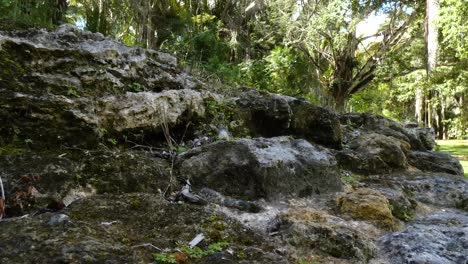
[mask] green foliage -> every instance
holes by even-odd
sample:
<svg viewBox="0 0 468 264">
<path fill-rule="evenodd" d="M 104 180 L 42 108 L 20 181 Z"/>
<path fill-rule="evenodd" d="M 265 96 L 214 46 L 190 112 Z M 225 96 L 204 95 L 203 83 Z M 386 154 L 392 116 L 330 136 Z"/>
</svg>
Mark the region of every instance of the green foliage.
<svg viewBox="0 0 468 264">
<path fill-rule="evenodd" d="M 107 142 L 108 142 L 113 145 L 115 145 L 113 146 L 117 145 L 118 141 L 114 138 L 107 138 Z"/>
<path fill-rule="evenodd" d="M 234 114 L 233 109 L 228 102 L 219 102 L 214 99 L 209 99 L 205 101 L 206 111 L 206 116 L 207 120 L 210 120 L 210 123 L 215 125 L 219 127 L 228 127 L 233 119 Z M 213 136 L 217 136 L 217 131 L 212 131 Z"/>
<path fill-rule="evenodd" d="M 417 16 L 419 7 L 417 3 L 405 8 L 411 8 L 414 12 L 399 12 L 398 6 L 390 1 L 346 1 L 342 0 L 324 1 L 273 1 L 272 5 L 277 11 L 271 13 L 272 20 L 280 26 L 285 34 L 283 42 L 286 46 L 293 47 L 303 53 L 313 68 L 317 79 L 333 100 L 337 109 L 341 111 L 349 96 L 362 90 L 374 77 L 374 71 L 380 66 L 377 62 L 393 51 L 399 49 L 407 40 L 408 35 L 395 33 L 407 29 L 401 25 L 409 25 Z M 384 39 L 370 47 L 366 47 L 362 42 L 366 36 L 357 35 L 357 25 L 371 15 L 377 13 L 381 13 L 388 16 L 387 20 L 380 29 L 381 34 L 386 35 Z"/>
<path fill-rule="evenodd" d="M 176 150 L 177 153 L 181 153 L 187 151 L 188 149 L 187 148 L 182 146 L 178 146 Z"/>
<path fill-rule="evenodd" d="M 56 1 L 52 0 L 38 1 L 4 0 L 0 0 L 0 28 L 9 30 L 14 29 L 23 29 L 32 27 L 49 28 L 55 27 L 56 19 Z"/>
<path fill-rule="evenodd" d="M 160 253 L 153 254 L 153 255 L 155 259 L 156 263 L 161 263 L 165 264 L 168 263 L 173 264 L 177 263 L 177 262 L 175 258 L 172 254 Z"/>
<path fill-rule="evenodd" d="M 135 82 L 136 83 L 132 83 L 129 87 L 128 90 L 131 92 L 135 92 L 135 93 L 144 91 L 146 90 L 144 86 L 140 84 Z"/>
<path fill-rule="evenodd" d="M 204 250 L 196 246 L 192 248 L 186 245 L 176 248 L 176 251 L 183 253 L 190 259 L 200 259 L 206 256 L 222 251 L 229 246 L 229 243 L 222 241 L 220 242 L 212 243 Z M 177 263 L 176 258 L 173 253 L 156 253 L 158 254 L 153 254 L 156 261 L 156 263 Z"/>
<path fill-rule="evenodd" d="M 440 27 L 442 35 L 442 49 L 450 49 L 455 51 L 455 56 L 461 59 L 468 59 L 468 44 L 465 37 L 468 35 L 468 20 L 466 19 L 468 16 L 468 0 L 440 0 L 440 14 L 438 23 Z"/>
<path fill-rule="evenodd" d="M 23 147 L 12 144 L 8 144 L 6 145 L 0 146 L 0 155 L 9 154 L 17 154 L 26 152 L 27 150 Z"/>
<path fill-rule="evenodd" d="M 249 60 L 240 64 L 241 78 L 247 85 L 271 92 L 293 96 L 301 96 L 306 98 L 313 102 L 320 103 L 320 93 L 316 88 L 320 86 L 312 73 L 313 69 L 301 53 L 296 50 L 289 47 L 277 46 L 264 57 L 260 60 Z"/>
<path fill-rule="evenodd" d="M 347 184 L 354 186 L 357 186 L 362 178 L 363 177 L 359 175 L 355 175 L 351 174 L 352 175 L 347 175 L 343 177 L 343 181 Z"/>
</svg>

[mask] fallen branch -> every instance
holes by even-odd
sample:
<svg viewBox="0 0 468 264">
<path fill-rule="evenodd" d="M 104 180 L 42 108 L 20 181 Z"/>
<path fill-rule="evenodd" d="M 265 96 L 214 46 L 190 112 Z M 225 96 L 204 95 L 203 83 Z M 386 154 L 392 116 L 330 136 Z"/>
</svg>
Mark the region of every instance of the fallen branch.
<svg viewBox="0 0 468 264">
<path fill-rule="evenodd" d="M 132 246 L 132 250 L 133 248 L 144 247 L 150 247 L 159 251 L 163 252 L 163 250 L 155 246 L 150 243 L 145 243 L 143 244 Z"/>
</svg>

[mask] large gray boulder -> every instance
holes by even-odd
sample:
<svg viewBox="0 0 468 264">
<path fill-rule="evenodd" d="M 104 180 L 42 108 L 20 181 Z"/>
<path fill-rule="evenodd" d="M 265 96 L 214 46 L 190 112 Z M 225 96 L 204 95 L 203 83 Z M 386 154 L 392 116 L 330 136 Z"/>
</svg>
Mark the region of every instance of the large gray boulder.
<svg viewBox="0 0 468 264">
<path fill-rule="evenodd" d="M 130 138 L 140 136 L 162 135 L 165 126 L 170 129 L 176 126 L 187 123 L 203 116 L 205 112 L 205 100 L 212 97 L 210 93 L 186 89 L 176 90 L 169 90 L 158 93 L 152 92 L 128 93 L 121 95 L 97 97 L 70 98 L 60 95 L 52 95 L 36 96 L 0 89 L 0 121 L 3 125 L 0 129 L 2 136 L 0 143 L 7 144 L 18 138 L 33 140 L 35 146 L 45 145 L 54 146 L 60 145 L 75 146 L 92 146 L 101 141 L 105 141 L 110 138 L 117 140 L 125 137 Z"/>
<path fill-rule="evenodd" d="M 191 150 L 180 155 L 176 165 L 178 169 L 178 176 L 182 178 L 189 178 L 195 186 L 211 188 L 224 194 L 239 197 L 246 197 L 252 199 L 264 197 L 269 198 L 277 197 L 281 195 L 304 196 L 340 191 L 342 187 L 336 161 L 331 153 L 326 149 L 303 140 L 298 140 L 287 137 L 277 137 L 268 139 L 264 138 L 248 139 L 243 139 L 235 141 L 222 141 Z"/>
<path fill-rule="evenodd" d="M 235 100 L 234 119 L 238 119 L 245 124 L 252 136 L 261 136 L 268 137 L 286 135 L 293 135 L 329 147 L 339 149 L 341 148 L 341 128 L 338 113 L 331 110 L 313 105 L 307 101 L 287 96 L 255 91 L 256 90 L 245 90 L 245 92 L 240 94 Z"/>
<path fill-rule="evenodd" d="M 406 128 L 401 124 L 387 118 L 372 114 L 364 113 L 347 113 L 340 116 L 341 123 L 344 127 L 344 134 L 343 136 L 345 144 L 351 141 L 355 138 L 363 134 L 374 133 L 383 134 L 381 135 L 390 136 L 405 141 L 410 144 L 412 150 L 425 151 L 430 150 L 434 147 L 435 137 L 433 130 L 429 128 L 420 128 L 409 126 L 411 127 Z"/>
<path fill-rule="evenodd" d="M 209 93 L 193 90 L 202 86 L 200 83 L 179 69 L 175 58 L 165 53 L 127 46 L 121 43 L 105 38 L 102 34 L 83 31 L 69 25 L 62 25 L 55 31 L 36 30 L 0 32 L 0 114 L 0 145 L 15 144 L 26 139 L 34 147 L 80 146 L 93 147 L 99 142 L 114 142 L 124 138 L 134 141 L 144 136 L 164 141 L 163 126 L 169 129 L 178 126 L 184 127 L 189 120 L 193 122 L 205 112 L 205 99 L 212 97 Z"/>
<path fill-rule="evenodd" d="M 462 176 L 464 175 L 464 171 L 462 166 L 458 160 L 452 156 L 447 152 L 429 151 L 431 152 L 414 151 L 408 154 L 409 163 L 422 171 L 441 172 Z"/>
<path fill-rule="evenodd" d="M 157 51 L 131 47 L 104 37 L 102 34 L 83 31 L 70 25 L 63 25 L 53 32 L 48 32 L 44 30 L 33 30 L 14 32 L 0 32 L 0 64 L 5 71 L 0 71 L 0 85 L 19 92 L 40 95 L 48 93 L 72 96 L 116 94 L 134 90 L 159 91 L 167 89 L 179 89 L 183 88 L 192 89 L 200 86 L 200 83 L 181 71 L 177 66 L 177 61 L 173 56 Z"/>
<path fill-rule="evenodd" d="M 439 207 L 452 208 L 456 208 L 464 210 L 468 210 L 468 180 L 462 177 L 452 175 L 444 173 L 414 172 L 399 172 L 388 175 L 376 175 L 364 180 L 362 183 L 365 187 L 379 190 L 390 202 L 392 206 L 392 213 L 401 219 L 408 220 L 412 218 L 418 202 Z"/>
<path fill-rule="evenodd" d="M 348 143 L 348 148 L 337 153 L 336 157 L 342 167 L 348 170 L 365 175 L 384 173 L 406 169 L 408 165 L 405 153 L 409 148 L 409 144 L 396 138 L 373 133 L 360 136 Z"/>
<path fill-rule="evenodd" d="M 119 193 L 142 192 L 154 193 L 165 188 L 169 185 L 169 175 L 170 163 L 166 160 L 154 157 L 152 154 L 138 151 L 110 151 L 61 150 L 57 151 L 30 152 L 11 155 L 0 155 L 0 174 L 2 178 L 5 192 L 8 217 L 32 213 L 36 210 L 47 207 L 53 201 L 57 202 L 66 197 L 70 190 L 89 185 L 99 193 Z"/>
</svg>

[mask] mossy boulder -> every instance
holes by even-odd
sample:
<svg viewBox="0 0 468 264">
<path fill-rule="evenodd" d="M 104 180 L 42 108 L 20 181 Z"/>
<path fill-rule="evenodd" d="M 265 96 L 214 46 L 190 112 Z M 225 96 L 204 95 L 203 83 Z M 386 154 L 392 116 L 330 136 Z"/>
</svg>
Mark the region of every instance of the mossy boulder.
<svg viewBox="0 0 468 264">
<path fill-rule="evenodd" d="M 337 149 L 341 148 L 341 131 L 339 117 L 337 113 L 326 108 L 316 106 L 305 100 L 291 97 L 252 90 L 248 90 L 244 88 L 243 92 L 235 99 L 234 120 L 238 120 L 250 131 L 250 135 L 254 137 L 269 137 L 287 135 L 291 135 L 299 137 L 321 145 Z"/>
<path fill-rule="evenodd" d="M 448 173 L 454 175 L 463 176 L 464 172 L 463 167 L 458 160 L 446 152 L 440 152 L 434 151 L 430 152 L 412 151 L 408 156 L 410 164 L 415 167 L 423 171 L 438 172 Z"/>
<path fill-rule="evenodd" d="M 32 147 L 44 147 L 53 148 L 59 146 L 95 147 L 99 142 L 106 142 L 111 139 L 115 141 L 125 141 L 125 139 L 140 143 L 146 139 L 150 138 L 154 141 L 165 142 L 164 131 L 165 127 L 173 132 L 179 127 L 185 128 L 187 123 L 194 122 L 205 114 L 205 101 L 212 97 L 209 93 L 183 89 L 180 90 L 169 90 L 158 93 L 149 92 L 127 93 L 125 95 L 90 98 L 68 98 L 64 96 L 48 95 L 37 97 L 5 90 L 0 90 L 0 121 L 5 125 L 0 128 L 0 132 L 3 136 L 0 144 L 7 144 L 19 140 L 23 141 L 27 139 L 33 142 Z"/>
<path fill-rule="evenodd" d="M 0 72 L 0 85 L 14 91 L 38 96 L 49 93 L 57 95 L 72 96 L 102 96 L 108 94 L 122 94 L 128 91 L 143 90 L 157 92 L 168 89 L 190 89 L 200 87 L 200 83 L 180 70 L 177 66 L 177 60 L 168 54 L 152 50 L 130 47 L 104 37 L 102 34 L 83 31 L 70 25 L 62 25 L 55 31 L 49 32 L 45 30 L 28 30 L 22 31 L 0 32 L 0 54 L 5 55 L 0 58 L 0 65 L 5 66 L 8 70 Z"/>
<path fill-rule="evenodd" d="M 31 152 L 9 155 L 0 155 L 0 162 L 1 172 L 6 194 L 7 216 L 14 216 L 33 212 L 47 207 L 54 202 L 60 202 L 68 194 L 70 190 L 89 185 L 96 189 L 97 193 L 120 193 L 143 192 L 156 193 L 160 190 L 164 190 L 169 184 L 169 163 L 165 160 L 154 157 L 149 153 L 134 151 L 87 151 L 83 150 L 67 151 L 57 151 Z"/>
<path fill-rule="evenodd" d="M 357 137 L 347 145 L 348 148 L 342 151 L 337 152 L 337 159 L 342 167 L 351 171 L 365 175 L 381 173 L 386 173 L 406 169 L 408 165 L 407 159 L 405 154 L 410 148 L 409 144 L 396 138 L 373 133 Z"/>
<path fill-rule="evenodd" d="M 237 197 L 246 197 L 250 199 L 278 197 L 282 195 L 287 195 L 304 197 L 310 195 L 334 192 L 342 190 L 342 185 L 336 161 L 330 152 L 326 149 L 303 140 L 298 140 L 287 137 L 244 139 L 233 141 L 223 141 L 217 142 L 185 152 L 179 156 L 176 165 L 178 177 L 182 179 L 189 178 L 194 186 L 211 188 L 221 193 Z"/>
<path fill-rule="evenodd" d="M 392 229 L 396 227 L 396 224 L 393 217 L 388 199 L 378 191 L 366 188 L 360 188 L 338 197 L 336 201 L 336 205 L 341 213 L 348 215 L 355 219 L 366 220 L 384 228 Z"/>
<path fill-rule="evenodd" d="M 340 121 L 344 128 L 344 133 L 343 138 L 345 144 L 362 135 L 371 133 L 375 133 L 394 138 L 407 142 L 411 146 L 411 150 L 426 151 L 432 149 L 433 145 L 431 142 L 435 142 L 435 136 L 432 129 L 410 127 L 406 127 L 397 122 L 381 116 L 367 113 L 345 113 L 340 116 Z"/>
<path fill-rule="evenodd" d="M 309 256 L 314 255 L 331 257 L 327 261 L 331 263 L 365 263 L 377 254 L 377 247 L 367 235 L 357 230 L 333 221 L 331 216 L 324 212 L 307 209 L 292 209 L 280 215 L 280 226 L 278 234 L 296 255 L 303 258 Z"/>
</svg>

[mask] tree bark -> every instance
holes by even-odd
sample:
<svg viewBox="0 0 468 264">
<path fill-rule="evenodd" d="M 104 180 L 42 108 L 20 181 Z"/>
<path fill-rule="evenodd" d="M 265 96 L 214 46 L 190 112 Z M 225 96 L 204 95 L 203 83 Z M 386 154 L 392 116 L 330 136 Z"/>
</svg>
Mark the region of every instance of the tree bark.
<svg viewBox="0 0 468 264">
<path fill-rule="evenodd" d="M 439 0 L 427 0 L 426 5 L 427 28 L 426 33 L 426 42 L 427 62 L 426 67 L 427 73 L 427 77 L 430 84 L 430 78 L 437 65 L 437 55 L 438 45 L 437 32 L 437 24 L 436 20 L 438 15 L 439 4 Z M 433 105 L 431 101 L 432 97 L 437 96 L 434 90 L 430 88 L 428 93 L 429 97 L 427 104 L 428 121 L 427 125 L 430 127 L 433 127 L 433 118 L 434 112 Z"/>
</svg>

